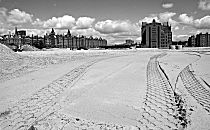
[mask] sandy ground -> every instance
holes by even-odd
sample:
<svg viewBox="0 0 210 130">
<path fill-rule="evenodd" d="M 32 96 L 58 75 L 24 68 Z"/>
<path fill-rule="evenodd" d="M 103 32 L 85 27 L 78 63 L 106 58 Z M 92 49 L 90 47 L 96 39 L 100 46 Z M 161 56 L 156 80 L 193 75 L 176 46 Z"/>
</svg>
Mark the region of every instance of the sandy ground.
<svg viewBox="0 0 210 130">
<path fill-rule="evenodd" d="M 7 108 L 11 105 L 22 99 L 26 98 L 43 87 L 47 85 L 57 79 L 64 75 L 67 72 L 79 66 L 80 65 L 85 63 L 85 61 L 76 61 L 78 62 L 73 61 L 75 62 L 61 64 L 51 65 L 50 64 L 47 68 L 41 69 L 32 73 L 29 73 L 20 77 L 12 79 L 6 82 L 1 83 L 1 92 L 0 96 L 1 100 L 0 105 L 0 111 L 2 111 Z"/>
<path fill-rule="evenodd" d="M 188 123 L 187 129 L 191 130 L 195 130 L 199 129 L 206 130 L 210 128 L 209 121 L 210 123 L 210 86 L 209 88 L 210 79 L 209 77 L 210 73 L 209 68 L 208 70 L 210 56 L 206 49 L 202 50 L 201 49 L 197 49 L 192 52 L 173 52 L 169 53 L 164 57 L 159 60 L 161 65 L 162 66 L 176 92 L 178 93 L 184 102 L 184 108 L 187 112 L 186 113 L 186 119 Z M 205 100 L 204 102 L 202 101 Z"/>
<path fill-rule="evenodd" d="M 139 50 L 118 50 L 112 51 L 102 50 L 80 51 L 72 51 L 61 49 L 47 51 L 25 52 L 19 53 L 21 57 L 17 64 L 13 64 L 9 70 L 7 66 L 1 68 L 0 93 L 0 129 L 6 130 L 35 128 L 39 130 L 58 129 L 118 129 L 177 129 L 201 129 L 205 130 L 210 128 L 209 124 L 210 120 L 210 92 L 208 84 L 210 83 L 210 72 L 208 68 L 210 55 L 207 48 L 204 53 L 203 49 L 192 50 L 191 48 L 183 51 L 176 51 L 149 49 Z"/>
<path fill-rule="evenodd" d="M 128 56 L 117 58 L 110 59 L 102 61 L 90 67 L 81 79 L 76 83 L 72 89 L 70 89 L 62 95 L 62 99 L 61 102 L 65 112 L 76 117 L 80 117 L 91 120 L 110 122 L 112 123 L 119 124 L 136 126 L 137 123 L 135 119 L 137 119 L 140 113 L 140 109 L 144 100 L 144 95 L 146 91 L 146 66 L 150 55 L 147 54 L 143 55 Z"/>
</svg>

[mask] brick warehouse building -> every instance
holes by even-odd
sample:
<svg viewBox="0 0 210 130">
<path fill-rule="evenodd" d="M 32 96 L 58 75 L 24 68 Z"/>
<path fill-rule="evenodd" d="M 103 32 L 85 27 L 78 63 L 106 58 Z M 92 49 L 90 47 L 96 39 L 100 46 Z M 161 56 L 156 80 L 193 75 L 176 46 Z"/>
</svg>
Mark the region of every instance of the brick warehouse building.
<svg viewBox="0 0 210 130">
<path fill-rule="evenodd" d="M 87 49 L 92 48 L 97 48 L 102 46 L 106 46 L 107 44 L 107 40 L 101 38 L 93 38 L 92 36 L 88 37 L 82 36 L 72 36 L 69 29 L 66 35 L 55 35 L 54 29 L 53 28 L 50 34 L 45 36 L 45 44 L 52 45 L 53 47 L 62 48 L 67 48 L 74 49 L 83 48 Z"/>
<path fill-rule="evenodd" d="M 141 43 L 143 47 L 154 48 L 169 48 L 169 47 L 172 43 L 172 35 L 171 26 L 168 25 L 168 22 L 163 24 L 159 23 L 154 20 L 152 21 L 154 22 L 150 23 L 142 22 L 141 35 L 142 33 L 142 43 Z"/>
<path fill-rule="evenodd" d="M 27 36 L 5 35 L 2 40 L 1 42 L 6 45 L 18 45 L 29 44 L 35 46 L 35 44 L 40 43 L 41 43 L 49 47 L 65 48 L 76 49 L 82 48 L 85 49 L 94 48 L 98 48 L 102 46 L 107 46 L 107 40 L 101 38 L 93 38 L 92 36 L 88 37 L 82 36 L 72 36 L 70 32 L 70 30 L 68 30 L 66 35 L 56 35 L 54 30 L 53 28 L 50 34 L 47 34 L 42 37 L 38 36 Z"/>
</svg>

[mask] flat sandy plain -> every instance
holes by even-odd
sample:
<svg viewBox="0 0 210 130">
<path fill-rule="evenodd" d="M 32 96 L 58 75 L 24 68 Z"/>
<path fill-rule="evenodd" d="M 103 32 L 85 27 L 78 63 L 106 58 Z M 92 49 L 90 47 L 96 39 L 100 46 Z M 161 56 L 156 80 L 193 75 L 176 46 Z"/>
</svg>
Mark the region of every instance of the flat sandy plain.
<svg viewBox="0 0 210 130">
<path fill-rule="evenodd" d="M 102 129 L 107 130 L 136 130 L 140 129 L 144 130 L 151 129 L 169 130 L 171 129 L 204 130 L 210 129 L 210 68 L 210 48 L 185 48 L 182 50 L 167 50 L 149 49 L 127 50 L 102 50 L 70 51 L 67 49 L 54 49 L 46 51 L 23 52 L 15 53 L 9 52 L 8 56 L 10 59 L 1 56 L 1 60 L 0 91 L 0 129 L 3 130 L 31 130 L 35 129 L 40 130 L 98 130 Z"/>
</svg>

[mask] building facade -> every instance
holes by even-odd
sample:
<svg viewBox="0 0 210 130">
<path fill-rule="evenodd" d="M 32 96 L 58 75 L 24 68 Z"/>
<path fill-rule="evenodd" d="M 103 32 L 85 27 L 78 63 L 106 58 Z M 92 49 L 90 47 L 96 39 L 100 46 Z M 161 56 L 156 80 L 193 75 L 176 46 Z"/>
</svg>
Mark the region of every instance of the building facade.
<svg viewBox="0 0 210 130">
<path fill-rule="evenodd" d="M 191 47 L 195 47 L 196 45 L 196 38 L 193 34 L 193 36 L 190 36 L 188 39 L 188 46 Z"/>
<path fill-rule="evenodd" d="M 154 20 L 152 21 L 154 22 L 150 23 L 142 22 L 141 35 L 142 33 L 142 41 L 141 46 L 149 48 L 169 48 L 169 47 L 172 43 L 172 35 L 171 26 L 168 25 L 168 22 L 163 24 L 159 23 Z"/>
<path fill-rule="evenodd" d="M 55 35 L 54 29 L 53 28 L 51 32 L 48 36 L 47 34 L 44 39 L 45 39 L 44 43 L 48 45 L 50 45 L 54 47 L 61 48 L 65 48 L 76 49 L 81 48 L 85 49 L 94 48 L 98 48 L 103 46 L 107 46 L 107 40 L 101 38 L 93 38 L 92 36 L 88 37 L 82 36 L 72 36 L 69 30 L 68 31 L 66 35 Z"/>
<path fill-rule="evenodd" d="M 21 31 L 21 35 L 17 29 L 16 27 L 14 35 L 9 34 L 2 37 L 1 42 L 6 45 L 18 45 L 29 44 L 33 46 L 40 46 L 41 43 L 43 47 L 49 47 L 64 48 L 77 49 L 82 48 L 86 49 L 93 48 L 98 48 L 103 46 L 107 46 L 107 40 L 101 38 L 93 38 L 92 36 L 88 37 L 84 36 L 72 36 L 69 29 L 66 34 L 67 35 L 56 35 L 54 29 L 52 29 L 50 33 L 43 36 L 42 37 L 37 35 L 35 37 L 34 35 L 30 36 L 25 36 L 26 32 Z"/>
<path fill-rule="evenodd" d="M 201 33 L 197 34 L 195 37 L 194 35 L 189 37 L 188 40 L 188 45 L 191 47 L 210 47 L 210 34 L 206 33 L 205 34 Z"/>
<path fill-rule="evenodd" d="M 197 34 L 196 37 L 196 46 L 199 47 L 209 47 L 210 45 L 210 34 L 206 33 L 206 34 L 199 33 L 201 34 Z"/>
</svg>

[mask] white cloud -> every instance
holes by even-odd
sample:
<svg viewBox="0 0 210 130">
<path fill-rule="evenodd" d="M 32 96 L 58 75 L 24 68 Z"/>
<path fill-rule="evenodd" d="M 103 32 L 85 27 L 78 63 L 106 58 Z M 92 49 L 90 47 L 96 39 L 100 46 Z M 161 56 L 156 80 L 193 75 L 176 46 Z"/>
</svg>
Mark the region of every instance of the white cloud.
<svg viewBox="0 0 210 130">
<path fill-rule="evenodd" d="M 7 9 L 3 7 L 0 7 L 0 15 L 2 16 L 6 16 Z"/>
<path fill-rule="evenodd" d="M 141 41 L 142 39 L 142 37 L 138 37 L 137 39 L 136 37 L 136 41 Z"/>
<path fill-rule="evenodd" d="M 71 16 L 67 15 L 65 15 L 61 17 L 56 18 L 58 17 L 52 17 L 52 18 L 48 20 L 43 22 L 43 27 L 46 28 L 71 28 L 75 26 L 75 18 Z M 37 20 L 37 24 L 41 24 L 41 21 Z M 34 24 L 36 24 L 35 22 Z"/>
<path fill-rule="evenodd" d="M 41 19 L 36 19 L 32 24 L 36 27 L 42 29 L 51 28 L 55 28 L 56 30 L 54 31 L 58 34 L 63 34 L 67 33 L 67 29 L 71 29 L 71 33 L 74 35 L 84 35 L 86 36 L 97 35 L 101 34 L 99 32 L 92 28 L 92 25 L 95 20 L 94 18 L 86 17 L 81 17 L 76 21 L 74 17 L 67 15 L 65 15 L 61 17 L 52 17 L 52 18 L 45 21 L 39 20 Z"/>
<path fill-rule="evenodd" d="M 107 38 L 110 38 L 111 36 L 112 41 L 111 39 L 112 43 L 117 43 L 115 42 L 120 43 L 125 43 L 125 40 L 130 39 L 134 40 L 134 41 L 138 39 L 140 36 L 140 30 L 141 32 L 140 27 L 136 28 L 135 30 L 131 30 L 128 32 L 124 32 L 112 34 L 107 35 L 110 36 Z"/>
<path fill-rule="evenodd" d="M 170 12 L 163 12 L 165 13 L 160 13 L 159 16 L 161 22 L 168 22 L 172 17 L 176 15 L 176 13 Z"/>
<path fill-rule="evenodd" d="M 127 32 L 122 32 L 124 33 L 119 33 L 111 34 L 109 35 L 115 38 L 120 38 L 118 39 L 123 38 L 127 38 L 131 39 L 136 38 L 140 36 L 139 33 Z"/>
<path fill-rule="evenodd" d="M 123 20 L 125 21 L 119 20 L 114 20 L 116 21 L 111 20 L 107 20 L 105 21 L 101 21 L 95 24 L 95 28 L 100 34 L 102 36 L 106 38 L 110 44 L 114 44 L 125 43 L 125 40 L 128 39 L 133 39 L 133 40 L 137 39 L 140 35 L 140 26 L 139 28 L 138 24 L 131 23 L 129 20 Z"/>
<path fill-rule="evenodd" d="M 4 28 L 0 28 L 0 34 L 4 34 L 7 33 L 8 30 Z"/>
<path fill-rule="evenodd" d="M 187 14 L 181 14 L 179 17 L 179 18 L 181 22 L 182 23 L 186 25 L 191 26 L 197 29 L 210 29 L 210 16 L 208 15 L 203 17 L 199 19 L 196 19 L 194 20 L 193 16 L 187 16 Z"/>
<path fill-rule="evenodd" d="M 76 28 L 81 29 L 86 29 L 91 28 L 93 23 L 95 20 L 95 18 L 85 17 L 81 17 L 77 19 L 79 20 L 76 21 Z"/>
<path fill-rule="evenodd" d="M 50 32 L 52 30 L 48 29 L 49 30 L 43 29 L 22 29 L 27 31 L 27 35 L 30 35 L 30 37 L 33 33 L 33 35 L 37 35 L 41 36 L 45 35 L 45 34 Z"/>
<path fill-rule="evenodd" d="M 179 30 L 180 29 L 179 26 L 177 26 L 173 29 L 175 30 Z"/>
<path fill-rule="evenodd" d="M 0 28 L 1 26 L 0 33 L 3 34 L 7 34 L 9 30 L 13 29 L 15 25 L 16 26 L 20 27 L 23 24 L 30 23 L 32 20 L 33 15 L 31 15 L 23 11 L 21 11 L 18 9 L 14 9 L 9 11 L 5 8 L 4 7 L 0 7 Z"/>
<path fill-rule="evenodd" d="M 210 10 L 210 0 L 200 0 L 198 4 L 198 8 L 202 10 Z"/>
<path fill-rule="evenodd" d="M 93 28 L 90 28 L 86 29 L 80 29 L 72 30 L 72 33 L 74 33 L 78 35 L 91 36 L 96 36 L 101 37 L 102 35 L 97 31 Z"/>
<path fill-rule="evenodd" d="M 188 40 L 188 39 L 190 35 L 173 35 L 173 40 L 176 41 L 184 41 Z"/>
<path fill-rule="evenodd" d="M 172 8 L 174 4 L 172 3 L 165 3 L 161 5 L 163 6 L 161 7 L 166 8 Z"/>
<path fill-rule="evenodd" d="M 157 22 L 160 22 L 159 18 L 156 16 L 152 16 L 154 15 L 147 17 L 146 17 L 140 20 L 139 19 L 140 26 L 142 22 L 145 22 L 150 23 L 154 20 L 153 19 Z"/>
<path fill-rule="evenodd" d="M 153 20 L 154 18 L 156 22 L 161 22 L 161 23 L 165 22 L 169 22 L 170 25 L 172 25 L 172 27 L 178 25 L 178 22 L 172 19 L 176 14 L 177 13 L 169 12 L 166 12 L 158 14 L 153 14 L 140 20 L 139 21 L 140 26 L 142 22 L 144 22 L 151 23 Z"/>
<path fill-rule="evenodd" d="M 188 16 L 187 14 L 182 14 L 179 16 L 179 20 L 180 19 L 182 23 L 187 24 L 193 24 L 193 20 L 194 20 L 192 16 Z"/>
<path fill-rule="evenodd" d="M 210 29 L 210 16 L 206 16 L 200 19 L 196 19 L 194 22 L 194 26 L 199 29 Z"/>
<path fill-rule="evenodd" d="M 6 11 L 8 10 L 5 8 L 0 8 L 0 25 L 4 26 L 7 22 L 6 20 L 7 18 Z"/>
<path fill-rule="evenodd" d="M 36 20 L 32 22 L 32 26 L 33 25 L 37 27 L 42 27 L 44 25 L 44 21 L 41 21 L 38 17 Z"/>
<path fill-rule="evenodd" d="M 32 25 L 44 28 L 52 28 L 65 29 L 69 28 L 67 29 L 86 29 L 91 28 L 93 23 L 95 20 L 95 18 L 85 17 L 79 17 L 77 21 L 76 21 L 74 17 L 67 15 L 65 15 L 61 17 L 52 17 L 52 18 L 45 21 L 43 21 L 37 18 L 32 24 Z"/>
<path fill-rule="evenodd" d="M 126 20 L 125 21 L 117 20 L 115 21 L 111 20 L 107 20 L 105 21 L 101 21 L 96 23 L 95 25 L 95 29 L 101 33 L 105 34 L 114 33 L 128 32 L 129 31 L 133 28 L 133 26 L 130 21 Z"/>
<path fill-rule="evenodd" d="M 18 9 L 14 9 L 10 11 L 9 14 L 8 19 L 7 19 L 9 23 L 16 24 L 22 24 L 30 22 L 32 22 L 32 17 L 34 16 L 23 11 L 21 11 Z"/>
</svg>

